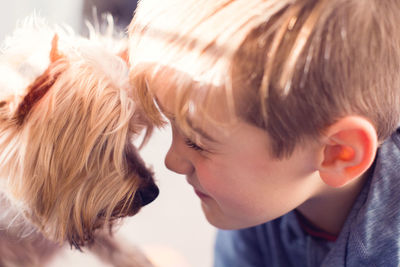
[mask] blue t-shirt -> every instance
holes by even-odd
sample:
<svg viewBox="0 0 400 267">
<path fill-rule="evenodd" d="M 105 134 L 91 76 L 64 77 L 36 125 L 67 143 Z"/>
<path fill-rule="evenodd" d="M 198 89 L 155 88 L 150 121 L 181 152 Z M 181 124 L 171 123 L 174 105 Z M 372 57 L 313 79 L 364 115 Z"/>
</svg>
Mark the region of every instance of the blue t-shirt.
<svg viewBox="0 0 400 267">
<path fill-rule="evenodd" d="M 391 267 L 400 267 L 400 130 L 389 137 L 378 150 L 373 173 L 367 180 L 354 205 L 336 241 L 334 242 L 312 236 L 306 233 L 300 225 L 294 211 L 267 223 L 249 228 L 231 231 L 219 230 L 216 238 L 214 267 L 262 267 L 267 266 L 278 267 L 303 266 L 312 267 L 323 266 L 336 267 L 343 266 L 358 267 L 362 266 Z"/>
</svg>

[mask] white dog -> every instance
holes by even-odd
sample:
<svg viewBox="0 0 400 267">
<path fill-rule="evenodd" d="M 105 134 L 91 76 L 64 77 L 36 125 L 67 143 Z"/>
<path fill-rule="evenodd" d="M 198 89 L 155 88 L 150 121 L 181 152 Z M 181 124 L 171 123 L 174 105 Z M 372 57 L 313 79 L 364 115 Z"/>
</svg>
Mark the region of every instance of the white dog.
<svg viewBox="0 0 400 267">
<path fill-rule="evenodd" d="M 115 266 L 152 266 L 138 250 L 124 248 L 110 236 L 113 224 L 120 218 L 136 214 L 140 208 L 154 200 L 159 193 L 152 172 L 145 166 L 132 142 L 144 129 L 149 137 L 153 124 L 142 112 L 139 104 L 132 100 L 132 88 L 129 83 L 126 47 L 122 39 L 117 40 L 110 34 L 103 36 L 92 34 L 91 38 L 83 38 L 64 28 L 48 26 L 43 19 L 32 16 L 20 25 L 11 37 L 7 38 L 0 56 L 0 266 L 43 266 L 60 248 L 64 241 L 79 249 L 86 246 L 104 260 Z"/>
</svg>

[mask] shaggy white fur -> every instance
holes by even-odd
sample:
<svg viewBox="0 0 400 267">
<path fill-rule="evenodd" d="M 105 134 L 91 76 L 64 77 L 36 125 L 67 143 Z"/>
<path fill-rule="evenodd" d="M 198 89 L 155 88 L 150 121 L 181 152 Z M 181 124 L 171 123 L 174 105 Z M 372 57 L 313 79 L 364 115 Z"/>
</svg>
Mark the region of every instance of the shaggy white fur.
<svg viewBox="0 0 400 267">
<path fill-rule="evenodd" d="M 89 39 L 76 35 L 68 27 L 50 26 L 41 18 L 31 16 L 18 26 L 13 35 L 7 38 L 1 50 L 0 61 L 0 190 L 1 194 L 0 231 L 0 266 L 42 266 L 59 248 L 66 241 L 79 249 L 86 246 L 101 258 L 115 266 L 151 266 L 138 250 L 122 248 L 110 235 L 114 222 L 123 217 L 135 215 L 140 209 L 158 196 L 158 189 L 154 181 L 152 172 L 144 164 L 132 142 L 145 129 L 148 137 L 152 129 L 152 123 L 132 97 L 134 88 L 129 83 L 126 43 L 123 38 L 115 38 L 111 25 L 106 35 L 100 35 L 92 31 Z"/>
</svg>

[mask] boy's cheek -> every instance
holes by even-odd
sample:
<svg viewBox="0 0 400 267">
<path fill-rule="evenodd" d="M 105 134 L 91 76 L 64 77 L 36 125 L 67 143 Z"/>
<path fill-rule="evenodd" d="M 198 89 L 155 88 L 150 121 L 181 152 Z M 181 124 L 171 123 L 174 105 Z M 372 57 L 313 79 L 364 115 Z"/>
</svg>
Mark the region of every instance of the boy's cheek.
<svg viewBox="0 0 400 267">
<path fill-rule="evenodd" d="M 218 195 L 218 194 L 224 186 L 224 177 L 223 173 L 215 167 L 209 166 L 206 164 L 198 164 L 196 167 L 196 173 L 198 182 L 200 185 L 206 192 L 203 192 L 213 196 Z"/>
<path fill-rule="evenodd" d="M 208 195 L 223 206 L 227 205 L 228 206 L 232 205 L 237 206 L 240 198 L 237 193 L 239 191 L 237 187 L 240 186 L 234 180 L 234 174 L 227 171 L 228 169 L 220 167 L 212 166 L 199 166 L 196 171 L 198 181 L 201 187 L 205 191 L 204 193 Z"/>
</svg>

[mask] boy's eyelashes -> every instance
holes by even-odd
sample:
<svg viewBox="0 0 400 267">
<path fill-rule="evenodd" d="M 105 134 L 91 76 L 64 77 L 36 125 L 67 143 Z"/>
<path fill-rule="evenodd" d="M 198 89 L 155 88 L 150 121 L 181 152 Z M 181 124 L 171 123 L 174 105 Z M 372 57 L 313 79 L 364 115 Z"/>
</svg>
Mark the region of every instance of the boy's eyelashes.
<svg viewBox="0 0 400 267">
<path fill-rule="evenodd" d="M 199 146 L 191 140 L 189 138 L 185 138 L 185 143 L 188 147 L 197 151 L 203 151 L 204 149 Z"/>
</svg>

